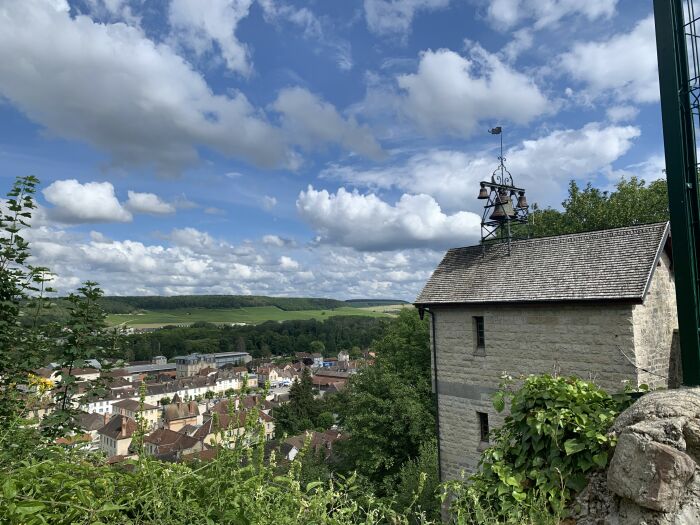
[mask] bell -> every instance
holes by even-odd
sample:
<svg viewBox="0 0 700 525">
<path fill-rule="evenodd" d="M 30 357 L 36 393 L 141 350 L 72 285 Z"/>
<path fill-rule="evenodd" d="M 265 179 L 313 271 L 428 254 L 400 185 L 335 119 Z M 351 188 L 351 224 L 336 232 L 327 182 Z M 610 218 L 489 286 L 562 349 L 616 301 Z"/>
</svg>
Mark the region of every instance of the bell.
<svg viewBox="0 0 700 525">
<path fill-rule="evenodd" d="M 518 194 L 517 207 L 520 208 L 527 208 L 528 206 L 524 191 L 519 191 Z"/>
<path fill-rule="evenodd" d="M 482 184 L 479 192 L 478 199 L 487 199 L 489 195 L 489 193 L 486 188 L 485 185 Z"/>
<path fill-rule="evenodd" d="M 511 218 L 515 217 L 515 212 L 511 201 L 507 192 L 501 192 L 496 200 L 493 212 L 490 217 L 490 220 L 501 221 L 505 221 Z"/>
</svg>

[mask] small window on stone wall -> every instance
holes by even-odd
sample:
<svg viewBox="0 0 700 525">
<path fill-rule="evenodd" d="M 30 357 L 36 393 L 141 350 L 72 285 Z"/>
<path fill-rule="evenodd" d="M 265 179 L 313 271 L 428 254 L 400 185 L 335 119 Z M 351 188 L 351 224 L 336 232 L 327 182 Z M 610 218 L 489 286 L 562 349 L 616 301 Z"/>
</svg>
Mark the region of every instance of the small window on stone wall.
<svg viewBox="0 0 700 525">
<path fill-rule="evenodd" d="M 485 353 L 485 343 L 484 320 L 484 316 L 473 316 L 473 323 L 474 331 L 476 346 L 476 351 L 479 353 Z"/>
<path fill-rule="evenodd" d="M 483 412 L 477 412 L 479 422 L 480 432 L 480 443 L 488 443 L 489 439 L 489 427 L 488 414 Z"/>
</svg>

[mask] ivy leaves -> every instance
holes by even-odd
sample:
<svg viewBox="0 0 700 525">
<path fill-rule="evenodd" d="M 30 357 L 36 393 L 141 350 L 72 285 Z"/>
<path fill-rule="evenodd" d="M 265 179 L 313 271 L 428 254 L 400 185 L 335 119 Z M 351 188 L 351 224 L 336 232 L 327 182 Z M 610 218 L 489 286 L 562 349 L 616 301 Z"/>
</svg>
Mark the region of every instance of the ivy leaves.
<svg viewBox="0 0 700 525">
<path fill-rule="evenodd" d="M 475 501 L 490 506 L 503 516 L 511 515 L 518 509 L 537 501 L 546 505 L 552 513 L 560 512 L 573 495 L 584 488 L 587 482 L 586 475 L 592 470 L 606 467 L 611 449 L 616 441 L 606 433 L 620 411 L 629 403 L 629 397 L 613 398 L 595 385 L 574 377 L 554 377 L 543 375 L 527 377 L 517 390 L 513 390 L 511 381 L 506 381 L 493 397 L 494 406 L 500 413 L 510 404 L 510 414 L 502 427 L 492 433 L 492 446 L 484 452 L 478 473 L 471 478 L 472 483 L 460 489 L 461 495 L 454 505 L 471 505 Z"/>
</svg>

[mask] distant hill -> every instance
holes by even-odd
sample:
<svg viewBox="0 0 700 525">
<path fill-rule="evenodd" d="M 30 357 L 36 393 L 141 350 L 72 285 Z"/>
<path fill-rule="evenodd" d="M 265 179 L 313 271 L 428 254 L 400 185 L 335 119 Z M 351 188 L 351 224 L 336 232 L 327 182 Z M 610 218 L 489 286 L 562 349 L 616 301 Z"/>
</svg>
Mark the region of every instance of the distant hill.
<svg viewBox="0 0 700 525">
<path fill-rule="evenodd" d="M 343 302 L 348 306 L 359 308 L 372 307 L 394 305 L 399 305 L 408 304 L 408 302 L 403 300 L 389 299 L 350 299 Z"/>
<path fill-rule="evenodd" d="M 221 309 L 228 308 L 244 308 L 268 306 L 273 306 L 285 311 L 327 310 L 350 306 L 346 302 L 332 299 L 318 298 L 275 297 L 261 296 L 215 295 L 184 295 L 182 296 L 112 296 L 101 298 L 101 304 L 107 313 L 129 313 L 139 310 L 171 310 L 189 308 Z"/>
</svg>

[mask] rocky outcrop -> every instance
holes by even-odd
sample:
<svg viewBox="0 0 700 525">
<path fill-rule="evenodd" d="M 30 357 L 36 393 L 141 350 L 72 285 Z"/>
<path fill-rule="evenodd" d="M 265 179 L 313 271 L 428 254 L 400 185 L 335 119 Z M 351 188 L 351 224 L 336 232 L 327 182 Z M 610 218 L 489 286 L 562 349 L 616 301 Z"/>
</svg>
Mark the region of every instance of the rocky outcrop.
<svg viewBox="0 0 700 525">
<path fill-rule="evenodd" d="M 593 475 L 587 488 L 578 495 L 576 505 L 576 523 L 582 525 L 700 525 L 700 389 L 684 389 L 648 393 L 619 416 L 611 430 L 619 439 L 607 472 Z"/>
</svg>

